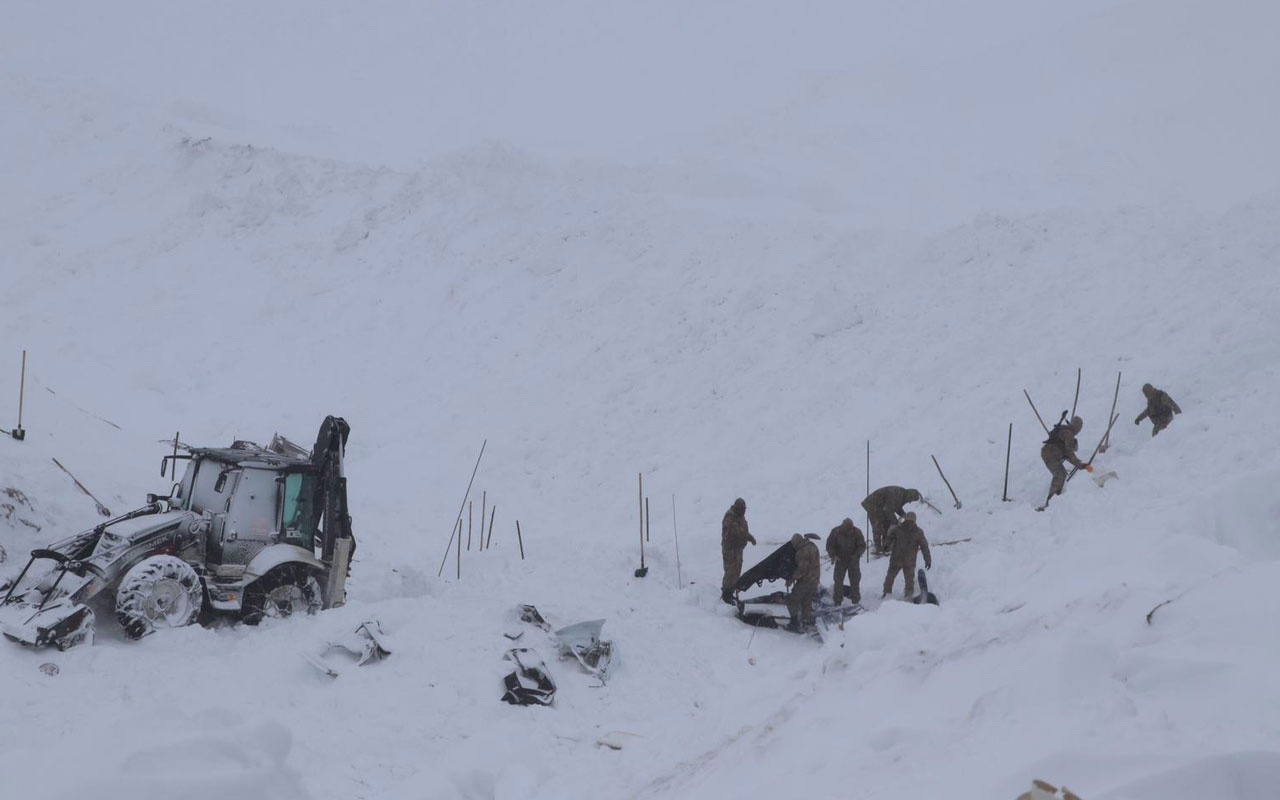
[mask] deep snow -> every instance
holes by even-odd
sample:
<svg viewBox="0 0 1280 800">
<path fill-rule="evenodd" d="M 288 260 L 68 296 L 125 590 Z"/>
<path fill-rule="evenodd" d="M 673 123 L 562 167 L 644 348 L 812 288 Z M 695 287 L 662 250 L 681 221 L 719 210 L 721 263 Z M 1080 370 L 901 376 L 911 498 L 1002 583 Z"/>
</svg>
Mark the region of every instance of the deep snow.
<svg viewBox="0 0 1280 800">
<path fill-rule="evenodd" d="M 174 797 L 206 797 L 415 798 L 810 796 L 1012 798 L 1038 776 L 1096 800 L 1268 797 L 1280 779 L 1275 581 L 1280 575 L 1280 435 L 1267 424 L 1280 378 L 1280 191 L 1274 6 L 1260 2 L 1086 3 L 1050 8 L 1014 2 L 862 4 L 701 3 L 681 10 L 559 0 L 554 4 L 396 4 L 381 11 L 311 3 L 8 5 L 0 29 L 0 364 L 0 424 L 15 424 L 18 351 L 28 348 L 27 443 L 0 440 L 0 487 L 21 490 L 27 503 L 0 496 L 0 574 L 15 574 L 27 549 L 95 522 L 94 507 L 49 460 L 55 456 L 115 512 L 164 487 L 156 471 L 166 436 L 209 445 L 281 432 L 307 442 L 326 412 L 352 422 L 348 467 L 359 550 L 347 608 L 261 628 L 184 629 L 128 644 L 103 621 L 97 646 L 63 654 L 0 648 L 0 773 L 14 797 Z M 936 609 L 878 600 L 882 562 L 863 567 L 864 614 L 826 646 L 740 625 L 717 600 L 719 517 L 735 496 L 746 497 L 758 558 L 795 531 L 822 532 L 859 511 L 868 438 L 873 482 L 919 486 L 945 513 L 921 517 L 935 550 Z M 534 602 L 556 625 L 605 616 L 619 663 L 606 688 L 561 661 L 529 630 L 561 685 L 555 709 L 515 709 L 497 702 L 515 603 Z M 1079 476 L 1045 514 L 1039 427 L 1020 392 L 1025 386 L 1048 418 L 1069 404 L 1079 366 L 1084 447 L 1097 443 L 1118 369 L 1124 376 L 1105 489 Z M 462 580 L 435 576 L 476 450 L 488 439 L 476 487 L 498 506 L 492 552 L 463 552 Z M 322 679 L 297 654 L 377 616 L 396 650 L 388 662 Z M 1169 391 L 1187 411 L 1158 439 L 1132 424 L 1146 379 Z M 648 577 L 636 580 L 636 472 L 643 472 L 654 515 Z M 1000 502 L 1006 426 L 1015 423 L 1009 505 Z M 965 505 L 954 511 L 928 456 L 936 454 Z M 684 586 L 676 585 L 671 496 L 675 495 Z M 619 752 L 595 744 L 611 730 L 635 734 Z M 518 517 L 529 559 L 513 546 Z"/>
</svg>

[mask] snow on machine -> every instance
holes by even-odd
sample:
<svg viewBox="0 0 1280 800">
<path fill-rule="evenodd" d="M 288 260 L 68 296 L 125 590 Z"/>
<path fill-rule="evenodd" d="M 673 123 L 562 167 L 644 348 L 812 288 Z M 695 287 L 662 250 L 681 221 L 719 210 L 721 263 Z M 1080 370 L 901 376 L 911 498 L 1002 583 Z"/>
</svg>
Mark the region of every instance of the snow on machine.
<svg viewBox="0 0 1280 800">
<path fill-rule="evenodd" d="M 355 549 L 342 459 L 350 428 L 343 419 L 329 416 L 322 423 L 314 449 L 310 452 L 277 434 L 267 448 L 239 440 L 226 448 L 191 448 L 162 458 L 161 475 L 181 460 L 189 461 L 183 478 L 163 497 L 148 493 L 146 505 L 31 553 L 28 563 L 0 600 L 0 632 L 13 641 L 35 646 L 51 645 L 64 649 L 93 639 L 95 614 L 90 601 L 114 602 L 114 613 L 128 637 L 138 639 L 160 629 L 181 627 L 195 622 L 202 611 L 225 612 L 253 625 L 265 617 L 281 617 L 343 605 L 351 555 Z"/>
</svg>

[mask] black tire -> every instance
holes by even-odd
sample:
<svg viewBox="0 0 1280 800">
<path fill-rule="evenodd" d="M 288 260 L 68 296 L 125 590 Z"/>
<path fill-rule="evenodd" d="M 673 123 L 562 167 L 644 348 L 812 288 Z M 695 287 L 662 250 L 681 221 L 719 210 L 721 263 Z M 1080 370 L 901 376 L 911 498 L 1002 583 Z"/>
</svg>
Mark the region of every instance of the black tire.
<svg viewBox="0 0 1280 800">
<path fill-rule="evenodd" d="M 127 636 L 132 639 L 139 639 L 159 629 L 184 627 L 195 621 L 204 604 L 204 589 L 199 577 L 191 566 L 175 556 L 161 555 L 147 558 L 132 567 L 125 575 L 116 594 L 116 615 Z"/>
<path fill-rule="evenodd" d="M 316 614 L 323 606 L 322 591 L 318 580 L 310 570 L 297 564 L 288 564 L 272 570 L 246 589 L 242 615 L 244 622 L 255 626 L 265 618 L 286 618 L 298 613 Z"/>
</svg>

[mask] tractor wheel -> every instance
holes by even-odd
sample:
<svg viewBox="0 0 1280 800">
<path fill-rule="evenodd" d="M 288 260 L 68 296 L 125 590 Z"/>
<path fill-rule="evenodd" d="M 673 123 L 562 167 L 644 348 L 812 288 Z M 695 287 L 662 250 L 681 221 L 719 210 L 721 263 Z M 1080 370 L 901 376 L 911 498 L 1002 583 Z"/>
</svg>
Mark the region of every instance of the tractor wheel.
<svg viewBox="0 0 1280 800">
<path fill-rule="evenodd" d="M 243 610 L 243 619 L 247 624 L 256 625 L 265 618 L 285 618 L 297 613 L 313 614 L 319 611 L 323 605 L 322 590 L 316 577 L 305 568 L 297 565 L 285 565 L 271 571 L 246 589 Z"/>
<path fill-rule="evenodd" d="M 116 594 L 116 616 L 129 638 L 139 639 L 159 629 L 183 627 L 194 622 L 203 605 L 204 591 L 199 577 L 190 565 L 175 556 L 161 555 L 147 558 L 132 567 L 125 575 Z"/>
</svg>

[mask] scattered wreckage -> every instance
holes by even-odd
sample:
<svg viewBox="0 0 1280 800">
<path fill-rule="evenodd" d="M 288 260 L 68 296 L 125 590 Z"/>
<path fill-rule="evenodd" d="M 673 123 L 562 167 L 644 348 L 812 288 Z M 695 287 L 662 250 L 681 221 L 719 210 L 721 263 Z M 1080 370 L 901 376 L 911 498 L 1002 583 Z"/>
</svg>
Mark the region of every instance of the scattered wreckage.
<svg viewBox="0 0 1280 800">
<path fill-rule="evenodd" d="M 342 605 L 355 540 L 351 528 L 343 461 L 349 427 L 343 419 L 330 416 L 321 425 L 315 447 L 309 451 L 278 435 L 267 448 L 239 440 L 226 448 L 189 448 L 162 458 L 161 475 L 182 460 L 189 461 L 183 478 L 164 496 L 148 494 L 146 505 L 33 552 L 15 582 L 0 589 L 0 632 L 10 639 L 31 646 L 53 645 L 61 650 L 93 639 L 96 619 L 90 601 L 108 600 L 127 636 L 136 639 L 160 629 L 181 627 L 195 622 L 202 612 L 225 612 L 252 624 L 266 617 L 282 617 Z"/>
<path fill-rule="evenodd" d="M 548 633 L 560 658 L 575 660 L 584 671 L 604 684 L 613 661 L 614 650 L 612 641 L 599 638 L 606 620 L 600 619 L 585 621 L 554 630 L 533 605 L 520 605 L 517 609 L 519 619 Z M 551 705 L 556 691 L 556 686 L 540 655 L 531 648 L 524 647 L 508 650 L 503 657 L 516 665 L 513 671 L 504 677 L 505 692 L 501 699 L 506 702 L 519 705 Z M 524 631 L 504 634 L 515 642 L 523 637 Z"/>
<path fill-rule="evenodd" d="M 743 573 L 732 589 L 736 604 L 738 620 L 757 628 L 775 628 L 786 629 L 790 618 L 786 608 L 788 592 L 781 590 L 746 598 L 739 597 L 741 593 L 768 582 L 780 580 L 789 581 L 796 570 L 796 549 L 787 541 L 754 566 Z M 829 589 L 821 585 L 812 600 L 815 625 L 801 630 L 820 639 L 833 628 L 843 628 L 844 622 L 865 610 L 860 604 L 836 605 Z M 806 538 L 818 539 L 818 534 L 805 534 Z"/>
<path fill-rule="evenodd" d="M 363 622 L 351 633 L 333 640 L 325 641 L 315 652 L 303 651 L 302 656 L 307 662 L 325 676 L 336 679 L 341 673 L 335 662 L 334 656 L 341 656 L 348 665 L 353 658 L 357 666 L 379 662 L 390 656 L 392 652 L 387 645 L 379 621 L 375 619 Z"/>
</svg>

